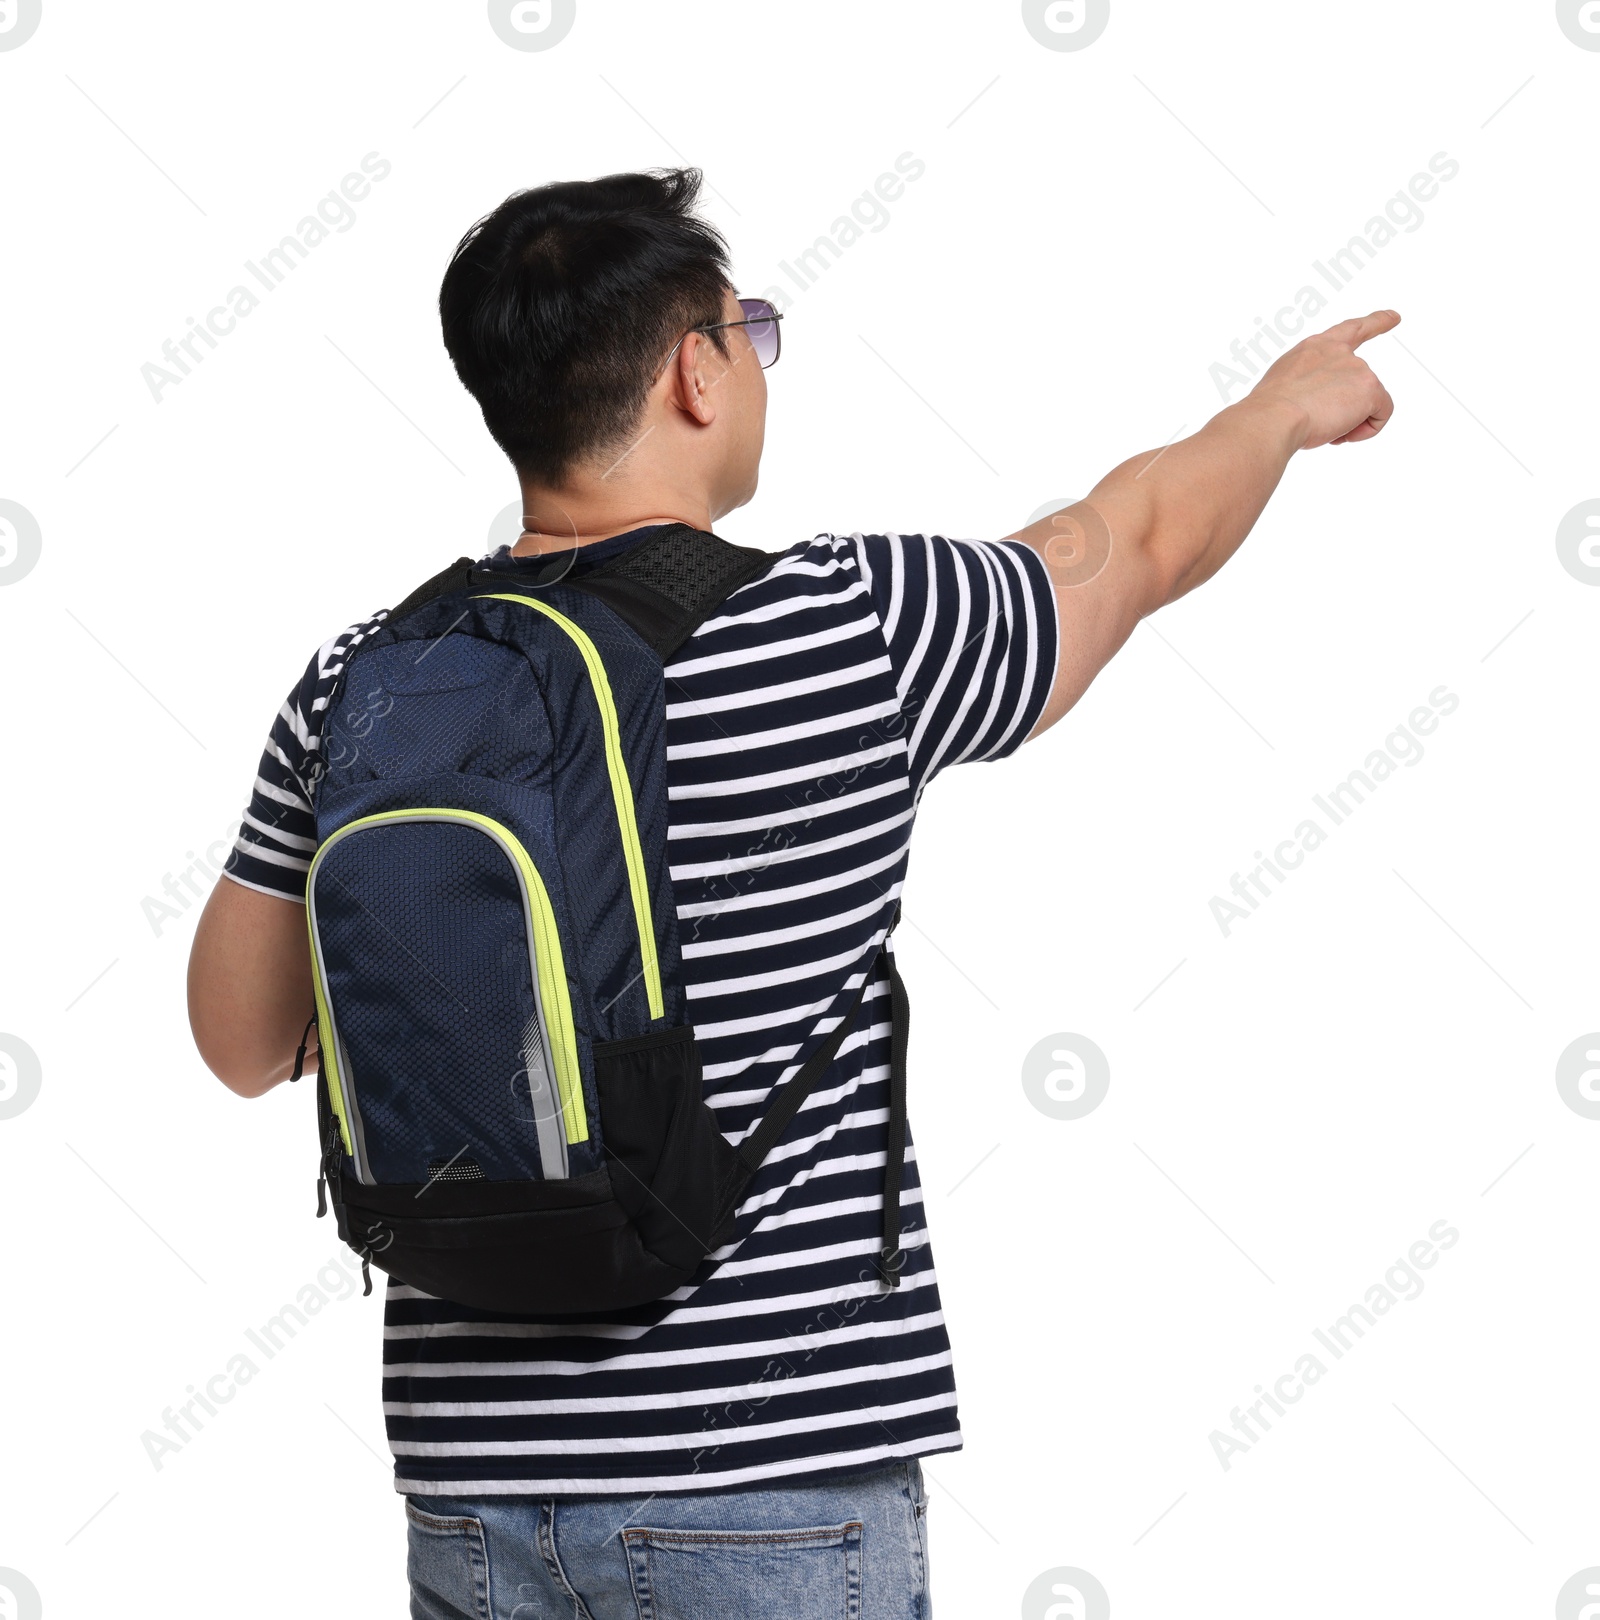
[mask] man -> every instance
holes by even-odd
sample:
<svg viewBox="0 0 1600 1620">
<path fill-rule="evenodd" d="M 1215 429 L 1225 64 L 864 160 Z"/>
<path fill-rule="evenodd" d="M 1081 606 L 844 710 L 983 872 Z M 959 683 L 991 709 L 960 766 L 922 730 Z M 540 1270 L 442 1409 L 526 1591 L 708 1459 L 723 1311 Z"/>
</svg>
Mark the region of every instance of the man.
<svg viewBox="0 0 1600 1620">
<path fill-rule="evenodd" d="M 911 1153 L 902 1200 L 900 1287 L 886 1289 L 877 1273 L 890 1062 L 889 979 L 875 954 L 896 909 L 919 794 L 943 767 L 1004 756 L 1063 717 L 1144 616 L 1210 578 L 1244 539 L 1297 449 L 1372 438 L 1393 404 L 1355 349 L 1399 320 L 1382 311 L 1303 341 L 1196 435 L 1118 466 L 1078 505 L 994 543 L 921 536 L 822 536 L 787 547 L 767 574 L 736 591 L 666 666 L 671 878 L 709 1105 L 732 1143 L 761 1120 L 770 1093 L 820 1044 L 870 970 L 862 1008 L 838 1055 L 747 1191 L 734 1237 L 685 1288 L 649 1306 L 566 1324 L 495 1318 L 391 1282 L 386 1305 L 384 1400 L 398 1489 L 407 1495 L 414 1616 L 553 1615 L 899 1620 L 929 1613 L 920 1456 L 960 1446 L 949 1354 Z M 445 275 L 440 302 L 447 349 L 520 477 L 526 530 L 501 563 L 544 568 L 560 552 L 576 574 L 629 550 L 654 525 L 708 529 L 755 494 L 778 312 L 733 294 L 724 243 L 694 212 L 699 174 L 678 171 L 548 186 L 513 196 L 466 235 Z M 190 969 L 191 1022 L 202 1057 L 228 1087 L 253 1097 L 289 1078 L 313 996 L 302 900 L 315 837 L 310 803 L 329 696 L 348 656 L 383 615 L 325 643 L 275 720 L 236 851 L 200 922 Z"/>
</svg>

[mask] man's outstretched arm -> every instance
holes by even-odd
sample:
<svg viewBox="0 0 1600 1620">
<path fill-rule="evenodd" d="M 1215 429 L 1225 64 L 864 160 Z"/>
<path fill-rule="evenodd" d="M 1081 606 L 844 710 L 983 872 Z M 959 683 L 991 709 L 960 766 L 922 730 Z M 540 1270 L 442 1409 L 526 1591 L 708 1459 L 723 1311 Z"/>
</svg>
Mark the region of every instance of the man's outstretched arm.
<svg viewBox="0 0 1600 1620">
<path fill-rule="evenodd" d="M 1244 399 L 1224 409 L 1196 434 L 1122 463 L 1099 482 L 1085 500 L 1011 535 L 1041 553 L 1054 583 L 1060 629 L 1057 674 L 1051 700 L 1030 736 L 1049 728 L 1070 709 L 1144 616 L 1187 593 L 1216 573 L 1248 535 L 1295 452 L 1331 443 L 1359 442 L 1378 433 L 1391 416 L 1394 402 L 1355 349 L 1398 324 L 1398 313 L 1382 310 L 1307 338 L 1279 358 Z"/>
</svg>

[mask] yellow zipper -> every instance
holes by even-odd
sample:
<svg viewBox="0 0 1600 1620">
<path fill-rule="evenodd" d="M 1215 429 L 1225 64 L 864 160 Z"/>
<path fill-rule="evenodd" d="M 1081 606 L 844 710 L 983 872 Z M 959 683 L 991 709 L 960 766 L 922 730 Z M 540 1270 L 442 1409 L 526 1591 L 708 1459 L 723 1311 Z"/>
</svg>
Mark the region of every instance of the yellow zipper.
<svg viewBox="0 0 1600 1620">
<path fill-rule="evenodd" d="M 310 879 L 308 875 L 306 914 L 310 938 L 314 995 L 317 1017 L 319 1066 L 326 1082 L 331 1106 L 339 1126 L 342 1142 L 347 1155 L 354 1157 L 353 1138 L 345 1108 L 342 1078 L 340 1074 L 332 1025 L 324 984 L 314 920 L 314 907 L 310 902 Z M 316 864 L 314 859 L 310 873 L 315 874 Z"/>
<path fill-rule="evenodd" d="M 534 597 L 513 593 L 484 593 L 485 597 L 519 603 L 547 616 L 569 636 L 584 658 L 600 711 L 608 766 L 638 932 L 649 1012 L 652 1019 L 664 1017 L 664 1006 L 651 903 L 633 797 L 621 743 L 620 726 L 611 688 L 599 650 L 584 630 L 573 621 Z"/>
<path fill-rule="evenodd" d="M 566 1141 L 572 1145 L 589 1137 L 570 995 L 559 933 L 549 896 L 538 870 L 520 841 L 501 823 L 472 811 L 429 807 L 384 812 L 360 818 L 338 829 L 319 847 L 308 876 L 308 923 L 311 933 L 315 988 L 320 1028 L 333 1032 L 314 921 L 314 882 L 319 864 L 332 845 L 356 830 L 385 823 L 441 820 L 473 825 L 496 839 L 514 860 L 521 875 L 534 935 L 534 965 L 557 1088 L 560 1095 Z M 338 1116 L 347 1153 L 353 1148 L 343 1096 L 344 1087 L 336 1059 L 329 1064 L 336 1086 L 330 1088 L 330 1099 Z"/>
</svg>

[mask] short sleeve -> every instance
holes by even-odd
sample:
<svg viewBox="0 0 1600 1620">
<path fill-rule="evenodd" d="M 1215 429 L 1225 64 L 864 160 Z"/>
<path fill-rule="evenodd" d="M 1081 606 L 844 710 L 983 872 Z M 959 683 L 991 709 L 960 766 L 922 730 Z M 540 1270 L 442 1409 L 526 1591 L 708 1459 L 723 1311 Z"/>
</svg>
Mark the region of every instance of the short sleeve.
<svg viewBox="0 0 1600 1620">
<path fill-rule="evenodd" d="M 908 729 L 910 776 L 917 795 L 942 768 L 965 761 L 996 760 L 1011 754 L 1031 732 L 1048 703 L 1056 672 L 1058 631 L 1054 591 L 1042 559 L 1025 543 L 969 541 L 922 535 L 856 535 L 862 573 L 880 620 Z"/>
<path fill-rule="evenodd" d="M 316 847 L 314 814 L 311 799 L 327 710 L 350 652 L 382 623 L 383 614 L 339 634 L 319 649 L 274 719 L 235 846 L 224 869 L 225 875 L 247 887 L 303 902 L 310 862 Z"/>
</svg>

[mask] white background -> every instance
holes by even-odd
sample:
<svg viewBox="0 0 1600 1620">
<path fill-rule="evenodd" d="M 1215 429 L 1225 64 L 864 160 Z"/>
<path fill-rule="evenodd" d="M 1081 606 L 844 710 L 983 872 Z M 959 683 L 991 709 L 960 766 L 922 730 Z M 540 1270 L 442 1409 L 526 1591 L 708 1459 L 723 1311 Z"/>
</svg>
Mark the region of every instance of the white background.
<svg viewBox="0 0 1600 1620">
<path fill-rule="evenodd" d="M 443 354 L 432 300 L 459 234 L 516 187 L 687 160 L 704 167 L 744 293 L 759 293 L 908 151 L 927 172 L 788 309 L 760 495 L 721 532 L 774 549 L 826 529 L 999 535 L 1220 407 L 1210 368 L 1307 283 L 1329 295 L 1328 321 L 1392 304 L 1406 323 L 1367 351 L 1399 405 L 1378 442 L 1305 455 L 1224 575 L 1141 629 L 1068 720 L 1006 764 L 951 772 L 925 798 L 901 936 L 913 1003 L 913 1118 L 956 1358 L 967 1450 L 929 1462 L 935 1596 L 943 1616 L 1018 1614 L 1030 1582 L 1059 1565 L 1092 1571 L 1119 1616 L 1548 1615 L 1568 1578 L 1600 1562 L 1593 1164 L 1600 1126 L 1562 1101 L 1556 1059 L 1599 1023 L 1593 678 L 1600 595 L 1561 567 L 1556 527 L 1595 487 L 1596 53 L 1567 39 L 1552 6 L 1114 2 L 1109 28 L 1086 50 L 1046 49 L 1010 3 L 772 7 L 581 0 L 571 34 L 547 52 L 511 49 L 475 3 L 240 7 L 46 0 L 38 33 L 0 58 L 0 494 L 38 520 L 41 560 L 0 591 L 0 713 L 7 769 L 0 1028 L 38 1054 L 42 1091 L 0 1125 L 0 1565 L 28 1576 L 49 1614 L 397 1616 L 405 1611 L 402 1510 L 389 1485 L 379 1399 L 380 1299 L 337 1298 L 159 1470 L 141 1442 L 340 1250 L 314 1211 L 313 1097 L 302 1085 L 245 1105 L 208 1076 L 187 1041 L 182 975 L 198 903 L 156 931 L 143 904 L 238 817 L 270 719 L 315 646 L 484 539 L 517 489 Z M 393 173 L 158 404 L 140 372 L 373 151 Z M 1226 1470 L 1209 1440 L 1441 1219 L 1461 1235 L 1405 1299 Z M 1424 746 L 1225 938 L 1209 906 L 1442 685 L 1460 700 Z M 1048 1119 L 1023 1093 L 1023 1057 L 1057 1033 L 1090 1037 L 1110 1059 L 1110 1095 L 1084 1119 Z M 1340 294 L 1313 272 L 1443 151 L 1461 170 Z"/>
</svg>

